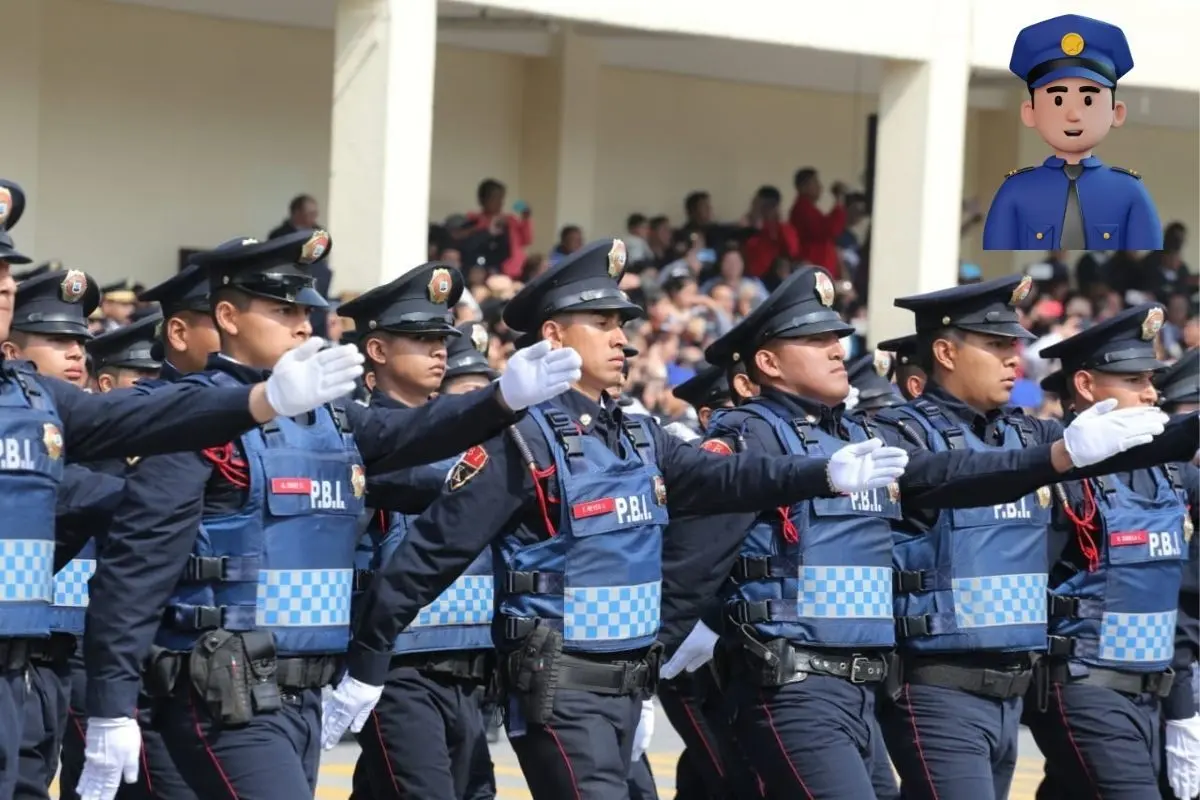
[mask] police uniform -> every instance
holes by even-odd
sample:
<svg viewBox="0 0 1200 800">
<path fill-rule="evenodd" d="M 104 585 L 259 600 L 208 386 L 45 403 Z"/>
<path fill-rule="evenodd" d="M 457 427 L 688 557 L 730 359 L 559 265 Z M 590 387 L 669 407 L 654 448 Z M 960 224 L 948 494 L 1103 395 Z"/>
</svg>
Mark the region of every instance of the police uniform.
<svg viewBox="0 0 1200 800">
<path fill-rule="evenodd" d="M 195 385 L 146 395 L 92 395 L 57 379 L 39 376 L 28 361 L 0 361 L 0 404 L 7 408 L 0 420 L 0 438 L 6 456 L 0 460 L 0 511 L 7 523 L 0 537 L 0 584 L 6 587 L 0 610 L 0 798 L 12 798 L 18 779 L 18 753 L 23 725 L 31 660 L 47 646 L 52 615 L 56 493 L 63 480 L 65 456 L 81 461 L 173 451 L 177 447 L 201 447 L 234 436 L 254 424 L 247 389 L 211 389 Z M 68 318 L 63 306 L 95 304 L 96 289 L 82 271 L 53 272 L 58 303 L 40 301 L 23 324 L 52 323 Z M 10 264 L 30 264 L 30 259 L 18 252 L 9 233 L 24 209 L 25 199 L 19 187 L 9 181 L 0 183 L 0 261 Z M 180 427 L 169 419 L 187 413 L 205 421 L 203 425 Z M 72 320 L 84 316 L 77 310 L 69 315 Z"/>
<path fill-rule="evenodd" d="M 662 580 L 661 544 L 668 515 L 712 512 L 725 507 L 764 507 L 828 491 L 824 459 L 719 458 L 674 439 L 649 418 L 628 419 L 606 394 L 595 400 L 576 390 L 536 406 L 509 432 L 465 453 L 451 472 L 445 492 L 410 527 L 409 533 L 367 591 L 349 658 L 350 676 L 370 685 L 383 684 L 395 638 L 490 545 L 494 555 L 495 615 L 492 628 L 506 695 L 506 727 L 533 796 L 539 800 L 628 798 L 631 748 L 644 694 L 657 675 L 657 637 Z M 642 313 L 617 288 L 625 259 L 623 242 L 615 240 L 589 244 L 528 283 L 508 304 L 503 319 L 512 330 L 536 331 L 558 313 L 594 311 L 632 318 Z"/>
<path fill-rule="evenodd" d="M 988 250 L 1158 250 L 1163 247 L 1162 229 L 1155 206 L 1139 175 L 1132 170 L 1107 166 L 1092 154 L 1073 165 L 1054 155 L 1039 165 L 1010 171 L 994 198 L 985 222 L 983 247 Z M 1028 26 L 1017 35 L 1010 61 L 1010 70 L 1033 90 L 1067 78 L 1083 78 L 1115 92 L 1117 83 L 1134 65 L 1124 32 L 1117 26 L 1078 15 L 1064 15 Z"/>
<path fill-rule="evenodd" d="M 89 717 L 126 717 L 137 701 L 140 667 L 154 645 L 163 650 L 146 679 L 149 694 L 170 696 L 160 710 L 158 726 L 180 772 L 200 797 L 215 797 L 234 792 L 244 800 L 311 795 L 316 782 L 320 692 L 338 670 L 348 637 L 354 554 L 364 502 L 366 470 L 388 470 L 451 456 L 500 429 L 515 417 L 498 403 L 495 387 L 406 410 L 324 407 L 295 419 L 278 418 L 221 447 L 140 461 L 128 468 L 125 499 L 114 517 L 102 561 L 92 582 L 86 653 Z M 325 231 L 303 231 L 262 243 L 249 239 L 234 240 L 194 258 L 208 271 L 211 294 L 228 287 L 252 296 L 313 307 L 325 302 L 312 286 L 310 265 L 326 255 L 331 243 Z M 217 355 L 210 358 L 209 371 L 181 379 L 178 384 L 246 386 L 264 380 L 265 372 Z M 221 662 L 232 658 L 256 671 L 222 681 Z M 439 280 L 436 291 L 448 291 L 449 281 Z"/>
<path fill-rule="evenodd" d="M 1176 437 L 1192 438 L 1196 418 L 1172 428 L 1153 442 L 1083 469 L 1059 474 L 1050 463 L 1050 446 L 1062 437 L 1063 427 L 1058 421 L 1033 419 L 1011 409 L 975 410 L 939 385 L 932 374 L 921 397 L 875 416 L 884 438 L 920 452 L 962 454 L 970 466 L 993 458 L 1010 464 L 989 482 L 941 508 L 904 499 L 904 518 L 896 527 L 894 555 L 897 638 L 900 665 L 888 687 L 893 700 L 882 707 L 880 717 L 889 751 L 902 780 L 906 798 L 966 797 L 999 798 L 1007 795 L 1015 767 L 1022 700 L 1032 681 L 1031 656 L 1046 649 L 1047 592 L 1046 527 L 1050 521 L 1051 492 L 1047 486 L 1070 477 L 1087 477 L 1175 460 L 1184 448 Z M 1001 337 L 1029 338 L 1014 310 L 1030 291 L 1030 278 L 1013 276 L 896 300 L 896 305 L 914 312 L 920 345 L 926 348 L 946 328 Z M 977 504 L 971 508 L 957 508 L 965 501 Z M 915 456 L 904 479 L 913 473 Z"/>
<path fill-rule="evenodd" d="M 855 358 L 846 365 L 847 375 L 851 386 L 859 391 L 856 410 L 868 414 L 886 408 L 901 404 L 903 400 L 897 393 L 889 378 L 892 371 L 892 356 L 881 349 Z"/>
<path fill-rule="evenodd" d="M 208 275 L 203 265 L 189 261 L 187 266 L 160 283 L 142 291 L 137 297 L 140 302 L 157 305 L 162 315 L 164 332 L 168 320 L 185 312 L 207 314 L 211 312 Z M 170 362 L 164 346 L 163 335 L 161 331 L 151 353 L 153 358 L 160 361 L 160 380 L 176 381 L 182 374 L 176 366 Z"/>
<path fill-rule="evenodd" d="M 886 378 L 894 383 L 902 396 L 908 399 L 905 388 L 901 385 L 904 381 L 900 374 L 900 368 L 919 371 L 924 379 L 924 371 L 918 366 L 917 351 L 917 337 L 915 333 L 880 342 L 877 346 L 877 350 L 892 354 Z"/>
<path fill-rule="evenodd" d="M 440 597 L 423 610 L 418 622 L 396 639 L 385 690 L 358 739 L 362 749 L 354 773 L 354 800 L 418 797 L 434 800 L 455 800 L 482 794 L 469 784 L 479 747 L 487 748 L 479 697 L 490 673 L 491 553 L 483 553 Z M 436 337 L 464 343 L 469 352 L 447 353 L 447 375 L 452 359 L 457 375 L 469 370 L 487 341 L 484 328 L 473 340 L 454 327 L 452 311 L 465 286 L 460 271 L 448 264 L 430 263 L 339 306 L 338 314 L 352 319 L 366 342 L 375 331 L 393 336 Z M 384 505 L 373 491 L 367 529 L 360 540 L 356 561 L 356 584 L 363 587 L 406 537 L 411 522 L 437 497 L 457 456 L 445 461 L 414 467 L 388 479 L 406 484 L 411 495 Z M 379 380 L 369 402 L 373 407 L 402 408 L 408 407 L 379 389 Z M 489 791 L 483 797 L 495 796 L 494 777 Z"/>
</svg>

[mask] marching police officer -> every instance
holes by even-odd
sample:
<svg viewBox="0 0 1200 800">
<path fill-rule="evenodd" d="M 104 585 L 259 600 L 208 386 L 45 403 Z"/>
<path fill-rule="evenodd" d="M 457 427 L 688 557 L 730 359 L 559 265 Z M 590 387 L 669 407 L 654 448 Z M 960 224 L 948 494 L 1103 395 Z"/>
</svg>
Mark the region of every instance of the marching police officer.
<svg viewBox="0 0 1200 800">
<path fill-rule="evenodd" d="M 469 322 L 458 326 L 459 337 L 451 338 L 447 345 L 446 369 L 442 381 L 440 392 L 444 394 L 459 394 L 485 386 L 499 376 L 499 372 L 491 367 L 489 359 L 489 350 L 490 338 L 486 327 L 480 322 Z"/>
<path fill-rule="evenodd" d="M 922 393 L 927 378 L 924 371 L 920 366 L 916 356 L 917 336 L 914 334 L 879 342 L 878 349 L 892 354 L 891 365 L 888 375 L 906 401 L 912 400 Z"/>
<path fill-rule="evenodd" d="M 316 786 L 320 690 L 339 671 L 349 632 L 354 553 L 368 470 L 382 471 L 447 457 L 511 424 L 518 410 L 565 389 L 578 370 L 575 353 L 551 354 L 546 347 L 514 358 L 496 386 L 405 410 L 321 405 L 305 417 L 283 416 L 220 447 L 139 461 L 127 471 L 124 501 L 114 516 L 103 558 L 92 581 L 85 659 L 88 671 L 88 758 L 80 782 L 80 794 L 111 798 L 120 777 L 130 782 L 137 772 L 137 725 L 129 715 L 137 700 L 141 664 L 154 647 L 161 649 L 147 677 L 147 692 L 170 695 L 161 708 L 159 727 L 180 773 L 201 797 L 235 794 L 244 800 L 310 795 Z M 329 234 L 312 229 L 269 240 L 236 239 L 194 258 L 208 270 L 212 312 L 221 336 L 221 353 L 209 359 L 208 371 L 181 379 L 178 384 L 239 386 L 261 382 L 274 360 L 319 358 L 320 339 L 310 338 L 309 308 L 326 303 L 314 289 L 311 266 L 330 252 Z M 427 289 L 431 300 L 442 301 L 454 288 L 450 273 L 433 271 Z M 351 391 L 352 379 L 339 382 L 338 399 Z M 355 351 L 355 373 L 363 357 Z"/>
<path fill-rule="evenodd" d="M 1140 468 L 1192 455 L 1184 445 L 1198 436 L 1195 420 L 1166 424 L 1167 433 L 1151 441 L 1166 419 L 1145 406 L 1113 410 L 1109 405 L 1094 406 L 1074 417 L 1065 430 L 1059 421 L 1033 419 L 1006 409 L 1019 362 L 1019 343 L 1029 337 L 1015 311 L 1032 287 L 1029 277 L 1012 276 L 896 300 L 896 306 L 914 311 L 921 360 L 929 379 L 921 396 L 903 406 L 880 412 L 875 419 L 887 436 L 918 450 L 969 454 L 970 460 L 1041 453 L 1035 465 L 995 477 L 996 488 L 1022 486 L 1021 491 L 967 493 L 974 508 L 923 508 L 905 499 L 904 521 L 896 526 L 895 545 L 897 641 L 900 663 L 889 688 L 895 701 L 884 704 L 880 715 L 890 754 L 901 776 L 906 799 L 973 796 L 983 799 L 1006 796 L 1015 766 L 1022 701 L 1032 679 L 1032 656 L 1046 647 L 1047 525 L 1050 521 L 1051 483 Z"/>
<path fill-rule="evenodd" d="M 902 471 L 904 460 L 891 450 L 844 451 L 827 458 L 716 458 L 665 434 L 651 418 L 627 419 L 606 393 L 620 379 L 626 341 L 621 323 L 642 314 L 617 287 L 626 261 L 623 242 L 595 242 L 570 255 L 526 285 L 507 305 L 503 320 L 513 330 L 538 331 L 542 340 L 577 348 L 583 356 L 583 376 L 570 393 L 536 407 L 505 435 L 466 452 L 450 474 L 447 488 L 419 519 L 367 592 L 349 656 L 349 673 L 329 699 L 323 740 L 332 747 L 348 722 L 371 707 L 386 674 L 391 646 L 401 632 L 490 544 L 495 555 L 495 616 L 492 629 L 507 693 L 507 730 L 533 796 L 541 800 L 571 797 L 626 799 L 633 736 L 641 714 L 643 691 L 656 680 L 663 529 L 670 515 L 772 506 L 798 498 L 886 485 Z"/>
<path fill-rule="evenodd" d="M 903 401 L 888 378 L 892 368 L 892 358 L 887 351 L 877 350 L 854 359 L 846 365 L 847 377 L 852 388 L 857 389 L 857 399 L 855 410 L 869 415 L 879 410 L 897 405 Z"/>
<path fill-rule="evenodd" d="M 384 693 L 358 738 L 362 750 L 354 772 L 354 800 L 414 797 L 451 800 L 478 795 L 470 783 L 479 747 L 488 748 L 479 698 L 491 672 L 491 553 L 486 551 L 436 600 L 423 610 L 415 624 L 396 639 Z M 430 263 L 339 306 L 338 314 L 352 319 L 361 335 L 359 345 L 371 366 L 375 381 L 369 405 L 384 408 L 410 408 L 422 405 L 440 388 L 451 369 L 448 340 L 465 345 L 455 349 L 453 368 L 459 380 L 479 370 L 478 361 L 489 344 L 485 328 L 474 323 L 465 334 L 454 326 L 452 311 L 465 287 L 460 271 L 448 264 Z M 412 468 L 388 479 L 404 484 L 408 496 L 381 506 L 369 481 L 368 502 L 376 508 L 359 545 L 355 582 L 363 586 L 404 540 L 412 521 L 437 497 L 456 458 Z M 493 374 L 484 359 L 485 376 Z M 448 280 L 449 291 L 439 288 Z"/>
<path fill-rule="evenodd" d="M 1098 796 L 1158 797 L 1159 700 L 1169 692 L 1180 581 L 1186 553 L 1184 527 L 1187 511 L 1178 472 L 1171 465 L 1057 484 L 1051 524 L 1047 655 L 1038 662 L 1026 720 L 1046 760 L 1046 777 L 1038 794 L 1044 798 L 1092 798 Z M 1127 310 L 1041 351 L 1042 357 L 1061 361 L 1062 369 L 1042 380 L 1042 387 L 1059 395 L 1069 410 L 1067 418 L 1099 404 L 1121 407 L 1154 406 L 1158 397 L 1151 381 L 1152 372 L 1166 366 L 1156 359 L 1154 342 L 1165 317 L 1159 304 L 1145 304 Z M 1190 702 L 1182 720 L 1169 722 L 1200 743 L 1200 723 Z"/>
<path fill-rule="evenodd" d="M 1112 128 L 1123 125 L 1128 110 L 1116 97 L 1116 84 L 1134 65 L 1125 35 L 1118 26 L 1071 13 L 1028 26 L 1019 33 L 1013 47 L 1009 70 L 1028 85 L 1029 99 L 1022 104 L 1021 119 L 1026 126 L 1035 129 L 1054 153 L 1040 165 L 1010 171 L 993 199 L 983 230 L 985 250 L 1161 250 L 1164 236 L 1153 201 L 1136 171 L 1104 165 L 1092 152 Z"/>
<path fill-rule="evenodd" d="M 824 272 L 812 267 L 793 274 L 759 307 L 705 352 L 715 364 L 743 359 L 763 390 L 759 398 L 726 413 L 703 447 L 730 455 L 738 446 L 773 453 L 821 453 L 850 441 L 865 442 L 873 425 L 896 446 L 908 449 L 912 458 L 897 488 L 795 504 L 786 508 L 681 522 L 724 550 L 716 568 L 695 558 L 680 595 L 714 596 L 725 577 L 725 640 L 738 739 L 770 793 L 802 791 L 815 798 L 871 796 L 875 746 L 871 716 L 876 690 L 888 672 L 885 657 L 896 641 L 892 607 L 893 527 L 921 508 L 941 514 L 966 503 L 1004 503 L 1049 481 L 1072 464 L 1063 444 L 997 452 L 964 450 L 930 453 L 879 421 L 902 406 L 878 412 L 871 424 L 840 412 L 848 387 L 839 337 L 850 329 L 833 310 L 833 283 Z M 1001 302 L 994 284 L 975 296 L 976 286 L 962 287 L 970 300 L 938 314 L 939 319 L 982 319 L 1015 326 L 1016 314 L 1007 303 L 1014 287 L 1008 284 Z M 1090 425 L 1108 436 L 1086 451 L 1092 457 L 1117 451 L 1132 444 L 1115 420 Z M 701 623 L 684 639 L 672 661 L 687 661 L 710 644 L 712 633 Z M 1159 416 L 1149 412 L 1122 412 L 1119 418 L 1147 437 L 1163 428 Z M 669 650 L 691 621 L 673 613 L 663 635 Z M 998 375 L 989 389 L 1004 388 Z"/>
<path fill-rule="evenodd" d="M 162 282 L 141 292 L 137 298 L 142 302 L 158 304 L 163 318 L 158 342 L 155 346 L 153 355 L 161 360 L 160 379 L 173 382 L 186 374 L 203 370 L 209 355 L 219 350 L 219 342 L 209 300 L 209 285 L 207 271 L 199 263 L 190 263 L 186 267 Z"/>
</svg>

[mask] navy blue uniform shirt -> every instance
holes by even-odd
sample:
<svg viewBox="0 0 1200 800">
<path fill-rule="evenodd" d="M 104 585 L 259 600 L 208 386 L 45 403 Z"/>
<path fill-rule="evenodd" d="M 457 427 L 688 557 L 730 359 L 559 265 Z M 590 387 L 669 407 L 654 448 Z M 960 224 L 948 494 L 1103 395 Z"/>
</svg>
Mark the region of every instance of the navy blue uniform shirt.
<svg viewBox="0 0 1200 800">
<path fill-rule="evenodd" d="M 127 469 L 125 496 L 113 519 L 101 561 L 91 582 L 84 653 L 88 671 L 88 714 L 98 717 L 130 716 L 136 704 L 143 660 L 149 654 L 163 609 L 186 564 L 203 516 L 237 510 L 245 501 L 245 490 L 227 480 L 213 460 L 239 459 L 239 448 L 230 445 L 205 453 L 194 451 L 142 459 Z M 498 403 L 495 386 L 470 393 L 448 396 L 416 409 L 372 409 L 350 402 L 344 410 L 368 473 L 453 457 L 472 445 L 487 439 L 518 418 Z M 248 385 L 264 380 L 266 373 L 213 355 L 208 368 L 225 372 Z M 191 421 L 184 425 L 174 424 L 173 431 L 192 428 Z M 189 413 L 181 410 L 176 419 L 189 419 Z M 223 440 L 228 444 L 237 437 L 237 431 Z"/>
<path fill-rule="evenodd" d="M 58 491 L 56 508 L 54 569 L 56 573 L 75 557 L 91 537 L 107 529 L 123 494 L 124 480 L 122 475 L 102 470 L 96 470 L 77 464 L 67 464 Z M 107 463 L 124 466 L 124 460 L 113 460 Z"/>
<path fill-rule="evenodd" d="M 353 677 L 373 685 L 383 685 L 395 638 L 427 604 L 435 599 L 498 537 L 511 533 L 532 544 L 548 536 L 530 470 L 510 436 L 503 435 L 484 444 L 488 460 L 473 478 L 455 490 L 445 490 L 411 527 L 409 534 L 377 576 L 362 599 L 348 666 Z M 829 496 L 826 459 L 768 458 L 755 454 L 730 459 L 702 451 L 664 432 L 655 421 L 648 422 L 654 449 L 667 489 L 668 510 L 671 515 L 713 513 L 730 508 L 747 509 L 762 508 L 803 497 Z M 623 411 L 607 396 L 600 405 L 574 390 L 550 401 L 574 420 L 585 435 L 599 437 L 614 453 L 619 451 Z M 533 420 L 524 420 L 517 425 L 540 470 L 554 463 L 545 439 Z M 697 538 L 681 544 L 682 548 L 703 550 L 709 543 Z"/>
</svg>

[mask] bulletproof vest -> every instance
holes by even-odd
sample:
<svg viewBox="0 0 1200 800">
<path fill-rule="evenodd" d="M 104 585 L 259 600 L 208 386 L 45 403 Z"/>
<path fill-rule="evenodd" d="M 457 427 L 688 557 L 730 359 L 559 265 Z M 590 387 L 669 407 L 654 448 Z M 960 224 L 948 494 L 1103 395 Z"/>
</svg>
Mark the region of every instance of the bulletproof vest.
<svg viewBox="0 0 1200 800">
<path fill-rule="evenodd" d="M 1150 498 L 1132 490 L 1113 474 L 1090 481 L 1089 489 L 1095 500 L 1097 525 L 1093 535 L 1100 556 L 1095 570 L 1059 563 L 1051 573 L 1056 577 L 1068 575 L 1052 589 L 1049 601 L 1050 654 L 1067 655 L 1085 665 L 1129 671 L 1162 671 L 1171 665 L 1175 647 L 1176 622 L 1183 563 L 1188 559 L 1183 527 L 1187 508 L 1182 491 L 1163 469 L 1152 469 L 1156 493 Z M 1083 483 L 1056 486 L 1061 501 L 1082 507 Z"/>
<path fill-rule="evenodd" d="M 366 485 L 363 463 L 342 411 L 325 406 L 298 420 L 279 417 L 239 438 L 249 477 L 246 502 L 236 512 L 204 516 L 189 562 L 169 601 L 157 644 L 172 651 L 188 650 L 203 631 L 219 628 L 231 631 L 270 630 L 280 657 L 344 652 L 349 639 L 353 566 Z M 235 379 L 219 372 L 186 378 L 221 385 L 238 385 Z"/>
<path fill-rule="evenodd" d="M 0 638 L 48 636 L 53 585 L 56 503 L 58 486 L 62 478 L 64 441 L 61 422 L 51 396 L 27 362 L 8 362 L 0 366 L 0 495 L 0 517 L 5 521 L 0 527 Z"/>
<path fill-rule="evenodd" d="M 1046 645 L 1046 595 L 1048 579 L 1046 532 L 1049 521 L 1050 491 L 1045 487 L 1014 502 L 990 506 L 941 510 L 932 528 L 926 533 L 895 532 L 893 556 L 896 569 L 896 612 L 898 646 L 912 652 L 1023 651 L 1043 650 Z M 920 428 L 932 453 L 965 450 L 979 452 L 1021 449 L 1033 441 L 1033 434 L 1022 418 L 1002 422 L 1003 444 L 997 447 L 983 442 L 968 426 L 949 419 L 938 406 L 926 398 L 919 398 L 880 414 Z"/>
<path fill-rule="evenodd" d="M 88 601 L 88 583 L 96 569 L 96 547 L 95 538 L 90 538 L 74 558 L 65 565 L 54 577 L 53 596 L 50 627 L 51 632 L 69 634 L 79 637 L 83 635 Z"/>
<path fill-rule="evenodd" d="M 565 651 L 588 653 L 616 652 L 647 647 L 656 641 L 660 618 L 662 531 L 668 520 L 665 484 L 658 468 L 653 443 L 646 421 L 624 420 L 620 438 L 621 454 L 614 454 L 599 437 L 583 435 L 567 415 L 548 403 L 529 408 L 529 415 L 543 434 L 553 458 L 559 510 L 557 530 L 549 539 L 531 545 L 511 535 L 502 538 L 496 549 L 495 579 L 497 620 L 494 628 L 503 641 L 513 642 L 526 636 L 538 622 L 562 630 Z"/>
<path fill-rule="evenodd" d="M 726 614 L 735 621 L 750 626 L 762 640 L 785 639 L 795 644 L 822 647 L 891 648 L 894 644 L 895 631 L 892 613 L 892 521 L 900 519 L 899 490 L 894 486 L 825 498 L 815 498 L 760 513 L 746 533 L 724 594 Z M 848 443 L 829 434 L 806 419 L 792 419 L 787 410 L 763 397 L 739 407 L 770 425 L 785 453 L 825 459 Z M 862 442 L 872 437 L 868 430 L 856 420 L 843 419 L 851 442 Z"/>
</svg>

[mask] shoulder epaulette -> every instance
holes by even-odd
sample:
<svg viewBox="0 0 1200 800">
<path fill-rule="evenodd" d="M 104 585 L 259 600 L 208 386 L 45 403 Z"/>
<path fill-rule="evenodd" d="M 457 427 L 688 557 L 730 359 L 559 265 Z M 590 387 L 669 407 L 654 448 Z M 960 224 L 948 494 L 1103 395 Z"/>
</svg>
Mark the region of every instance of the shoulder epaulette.
<svg viewBox="0 0 1200 800">
<path fill-rule="evenodd" d="M 1037 168 L 1036 166 L 1028 166 L 1012 170 L 1006 173 L 1005 178 L 1006 180 L 1016 175 L 1030 171 L 1031 171 Z"/>
<path fill-rule="evenodd" d="M 1133 170 L 1117 166 L 1110 166 L 1110 169 L 1117 172 L 1128 175 L 1138 180 L 1142 179 L 1139 173 Z"/>
</svg>

